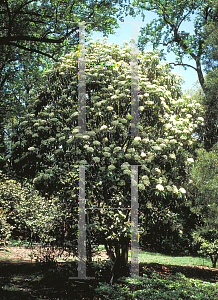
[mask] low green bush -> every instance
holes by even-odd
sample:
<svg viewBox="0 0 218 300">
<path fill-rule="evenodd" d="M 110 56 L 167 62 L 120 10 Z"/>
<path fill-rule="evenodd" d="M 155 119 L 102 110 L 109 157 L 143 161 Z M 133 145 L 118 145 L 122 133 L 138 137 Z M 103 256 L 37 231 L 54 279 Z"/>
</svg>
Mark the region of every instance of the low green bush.
<svg viewBox="0 0 218 300">
<path fill-rule="evenodd" d="M 33 248 L 38 247 L 39 247 L 43 244 L 36 242 L 32 242 L 31 246 L 30 243 L 27 239 L 22 240 L 19 238 L 15 240 L 16 239 L 12 239 L 10 238 L 8 242 L 8 245 L 6 246 L 11 247 L 23 247 L 30 248 L 32 246 Z"/>
<path fill-rule="evenodd" d="M 38 240 L 43 243 L 47 244 L 57 240 L 57 236 L 53 236 L 54 230 L 61 221 L 60 212 L 60 208 L 56 202 L 57 198 L 49 198 L 43 197 L 36 191 L 32 185 L 26 182 L 22 184 L 20 182 L 5 177 L 5 176 L 0 169 L 0 230 L 0 239 L 9 239 L 10 236 L 14 238 L 12 229 L 15 229 L 19 232 L 25 231 L 27 233 L 27 237 L 31 242 Z"/>
<path fill-rule="evenodd" d="M 0 244 L 5 244 L 9 239 L 10 238 L 13 227 L 14 226 L 12 226 L 7 222 L 7 218 L 5 213 L 3 209 L 2 208 L 1 206 L 0 208 Z"/>
<path fill-rule="evenodd" d="M 148 299 L 146 300 L 167 299 L 181 300 L 184 299 L 190 299 L 200 300 L 217 299 L 218 295 L 218 283 L 211 283 L 198 280 L 191 279 L 187 279 L 183 274 L 179 273 L 175 275 L 161 275 L 154 272 L 150 272 L 150 274 L 143 274 L 143 277 L 138 276 L 134 275 L 130 278 L 123 279 L 119 279 L 113 286 L 107 283 L 99 283 L 99 287 L 95 289 L 96 295 L 97 298 L 103 300 L 114 300 L 112 299 L 121 300 L 141 300 Z"/>
</svg>

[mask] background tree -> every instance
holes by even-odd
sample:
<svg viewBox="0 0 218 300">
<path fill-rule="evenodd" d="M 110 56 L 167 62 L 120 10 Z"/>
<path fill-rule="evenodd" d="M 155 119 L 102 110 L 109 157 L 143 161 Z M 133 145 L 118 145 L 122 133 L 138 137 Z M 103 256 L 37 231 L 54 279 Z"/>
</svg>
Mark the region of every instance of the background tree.
<svg viewBox="0 0 218 300">
<path fill-rule="evenodd" d="M 115 6 L 119 1 L 102 1 L 96 2 L 92 1 L 88 3 L 85 1 L 69 1 L 67 0 L 59 2 L 55 1 L 9 1 L 5 0 L 1 2 L 1 34 L 0 41 L 3 64 L 9 60 L 17 59 L 20 53 L 15 51 L 19 49 L 34 53 L 38 53 L 50 58 L 57 60 L 60 54 L 61 47 L 66 40 L 70 37 L 67 44 L 68 50 L 73 46 L 78 44 L 78 24 L 74 22 L 88 22 L 92 25 L 86 27 L 86 29 L 89 34 L 93 29 L 104 32 L 104 34 L 112 33 L 114 28 L 118 26 L 115 16 L 120 17 L 120 11 Z M 7 73 L 2 77 L 1 85 L 7 76 Z M 46 45 L 53 45 L 52 48 L 46 48 Z"/>
<path fill-rule="evenodd" d="M 213 22 L 208 24 L 204 27 L 205 47 L 207 51 L 207 54 L 204 60 L 205 68 L 207 74 L 205 77 L 205 85 L 206 93 L 203 99 L 203 103 L 205 107 L 205 130 L 206 132 L 204 137 L 204 141 L 207 150 L 211 150 L 212 146 L 217 143 L 218 139 L 218 96 L 217 89 L 218 79 L 217 81 L 218 75 L 218 68 L 217 70 L 218 62 L 218 40 L 217 36 L 218 32 L 218 0 L 213 0 Z"/>
<path fill-rule="evenodd" d="M 33 91 L 34 87 L 40 84 L 43 69 L 50 68 L 53 62 L 58 60 L 63 55 L 77 48 L 79 42 L 78 27 L 78 22 L 86 22 L 86 31 L 88 35 L 95 30 L 103 32 L 105 35 L 114 32 L 114 28 L 118 28 L 117 19 L 122 20 L 121 12 L 124 8 L 125 1 L 109 1 L 105 0 L 99 1 L 79 1 L 65 0 L 60 2 L 55 0 L 49 1 L 22 0 L 14 1 L 4 0 L 0 2 L 0 95 L 1 99 L 0 110 L 0 155 L 3 159 L 7 152 L 7 146 L 12 142 L 8 138 L 8 131 L 5 127 L 12 126 L 14 116 L 19 118 L 29 104 L 29 93 Z M 1 158 L 0 167 L 4 166 Z"/>
<path fill-rule="evenodd" d="M 161 45 L 163 48 L 166 47 L 167 52 L 172 51 L 176 56 L 176 63 L 170 63 L 173 65 L 180 65 L 193 68 L 198 73 L 198 79 L 203 89 L 204 89 L 204 79 L 202 71 L 202 60 L 205 54 L 203 45 L 204 43 L 203 30 L 205 25 L 213 21 L 212 1 L 191 1 L 193 0 L 177 1 L 160 0 L 144 1 L 137 0 L 132 3 L 133 7 L 137 7 L 142 15 L 143 19 L 145 18 L 145 11 L 151 11 L 157 13 L 157 19 L 153 20 L 141 29 L 141 33 L 139 40 L 140 48 L 143 49 L 148 42 L 152 42 L 154 49 Z M 184 22 L 191 21 L 192 14 L 194 17 L 193 23 L 194 27 L 194 33 L 186 32 L 181 29 Z M 183 59 L 186 55 L 195 62 L 195 68 L 191 65 L 183 63 Z"/>
<path fill-rule="evenodd" d="M 211 81 L 212 77 L 217 78 L 215 74 L 210 73 L 206 84 L 203 72 L 203 65 L 211 65 L 211 59 L 213 56 L 213 63 L 216 59 L 217 51 L 216 43 L 217 36 L 214 30 L 217 26 L 217 0 L 192 1 L 192 0 L 177 1 L 159 0 L 146 1 L 134 0 L 131 6 L 133 10 L 137 8 L 144 19 L 146 16 L 146 11 L 151 11 L 157 14 L 157 18 L 153 20 L 141 29 L 139 39 L 139 46 L 142 51 L 147 43 L 152 43 L 154 49 L 161 47 L 163 56 L 165 48 L 167 52 L 173 52 L 176 56 L 176 61 L 170 63 L 171 66 L 182 65 L 184 68 L 189 67 L 193 69 L 197 72 L 199 82 L 205 94 L 205 103 L 207 107 L 205 115 L 205 125 L 203 135 L 199 138 L 204 139 L 205 148 L 209 150 L 217 140 L 217 112 L 215 107 L 217 107 L 217 100 L 214 96 L 216 88 L 212 89 Z M 189 31 L 185 31 L 181 28 L 185 22 L 190 22 L 190 29 L 194 28 L 193 33 Z M 195 66 L 183 62 L 185 57 L 187 57 L 194 62 Z M 207 66 L 207 72 L 209 70 Z"/>
<path fill-rule="evenodd" d="M 191 157 L 197 141 L 193 136 L 194 129 L 203 122 L 201 105 L 188 97 L 181 99 L 181 79 L 175 74 L 171 73 L 168 64 L 160 64 L 159 53 L 148 51 L 144 55 L 140 52 L 138 57 L 139 67 L 139 103 L 140 119 L 139 128 L 142 138 L 129 135 L 131 127 L 131 47 L 127 42 L 121 47 L 117 44 L 109 44 L 98 41 L 96 43 L 91 40 L 86 49 L 86 134 L 81 134 L 78 123 L 78 51 L 67 54 L 45 74 L 44 83 L 38 90 L 27 115 L 19 120 L 14 129 L 14 144 L 12 148 L 11 159 L 15 172 L 21 177 L 28 177 L 46 197 L 54 195 L 59 196 L 59 204 L 65 216 L 63 222 L 67 231 L 72 231 L 73 223 L 78 213 L 78 165 L 93 165 L 86 168 L 86 206 L 98 209 L 87 212 L 87 232 L 90 231 L 90 244 L 104 244 L 107 252 L 113 262 L 117 259 L 127 264 L 130 238 L 130 214 L 128 208 L 131 204 L 131 174 L 130 165 L 145 165 L 139 169 L 139 199 L 141 230 L 145 227 L 146 213 L 148 208 L 158 215 L 164 215 L 164 220 L 168 220 L 172 231 L 183 229 L 179 223 L 179 206 L 184 203 L 186 191 L 183 187 L 187 178 L 187 165 L 193 161 Z M 109 209 L 117 206 L 117 210 Z"/>
<path fill-rule="evenodd" d="M 212 151 L 208 152 L 204 149 L 199 149 L 197 152 L 197 158 L 191 169 L 191 174 L 189 186 L 187 187 L 188 193 L 189 202 L 192 208 L 192 210 L 198 217 L 199 221 L 193 236 L 196 244 L 200 245 L 200 253 L 205 256 L 209 256 L 211 259 L 213 267 L 215 268 L 218 257 L 218 210 L 217 200 L 218 182 L 217 178 L 218 170 L 218 143 L 213 147 Z"/>
</svg>

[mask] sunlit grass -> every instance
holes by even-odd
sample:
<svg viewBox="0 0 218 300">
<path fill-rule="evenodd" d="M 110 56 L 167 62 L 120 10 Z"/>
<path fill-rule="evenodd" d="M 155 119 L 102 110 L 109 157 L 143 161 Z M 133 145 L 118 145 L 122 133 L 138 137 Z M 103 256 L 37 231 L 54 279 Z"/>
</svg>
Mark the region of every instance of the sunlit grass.
<svg viewBox="0 0 218 300">
<path fill-rule="evenodd" d="M 210 259 L 209 258 L 205 258 L 189 256 L 177 256 L 165 255 L 160 253 L 154 252 L 148 252 L 140 250 L 139 251 L 139 263 L 156 263 L 172 265 L 188 265 L 203 266 L 212 267 L 212 264 Z M 61 257 L 57 257 L 57 262 L 63 262 L 63 261 L 71 262 L 76 261 L 79 259 L 76 257 L 71 255 L 70 257 L 69 257 L 65 260 Z M 2 251 L 2 254 L 4 254 L 4 258 L 0 256 L 0 260 L 6 260 L 10 259 L 10 254 L 6 251 Z M 98 254 L 95 252 L 92 257 L 93 261 L 100 260 L 105 260 L 105 257 L 94 257 Z M 104 245 L 100 245 L 96 247 L 97 251 L 102 251 L 106 253 Z M 131 251 L 129 251 L 129 262 L 131 262 Z M 15 241 L 12 241 L 12 244 L 16 244 Z"/>
<path fill-rule="evenodd" d="M 174 256 L 166 255 L 158 253 L 147 252 L 139 250 L 139 262 L 154 263 L 166 264 L 173 265 L 189 265 L 204 266 L 211 267 L 211 263 L 210 259 L 206 258 L 202 259 L 204 258 L 189 256 Z"/>
<path fill-rule="evenodd" d="M 139 262 L 142 263 L 156 263 L 174 265 L 188 265 L 203 266 L 212 267 L 212 264 L 210 259 L 209 258 L 205 258 L 189 256 L 177 256 L 165 255 L 160 253 L 154 252 L 148 252 L 140 250 L 139 251 Z M 100 251 L 105 251 L 104 245 L 100 245 L 99 248 Z M 129 251 L 129 263 L 131 260 L 131 251 Z"/>
</svg>

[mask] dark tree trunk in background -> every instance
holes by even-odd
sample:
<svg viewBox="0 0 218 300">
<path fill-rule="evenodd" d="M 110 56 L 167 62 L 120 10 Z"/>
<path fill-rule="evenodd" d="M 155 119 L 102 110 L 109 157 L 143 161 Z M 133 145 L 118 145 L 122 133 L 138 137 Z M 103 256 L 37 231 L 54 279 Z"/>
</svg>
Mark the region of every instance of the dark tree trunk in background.
<svg viewBox="0 0 218 300">
<path fill-rule="evenodd" d="M 128 253 L 129 243 L 124 242 L 123 244 L 118 244 L 115 246 L 116 258 L 113 265 L 112 270 L 112 274 L 110 282 L 111 286 L 112 285 L 114 280 L 116 280 L 121 277 L 125 276 L 125 277 L 129 276 L 128 256 Z"/>
<path fill-rule="evenodd" d="M 114 262 L 115 260 L 116 259 L 114 254 L 112 250 L 112 246 L 107 244 L 106 241 L 104 245 L 108 256 L 109 256 L 110 260 Z"/>
<path fill-rule="evenodd" d="M 212 263 L 212 267 L 215 268 L 216 268 L 216 265 L 218 257 L 217 255 L 213 256 L 214 255 L 210 255 L 210 256 Z"/>
<path fill-rule="evenodd" d="M 3 170 L 4 164 L 5 163 L 3 159 L 5 155 L 6 151 L 6 148 L 4 140 L 4 129 L 3 120 L 3 116 L 0 116 L 0 170 Z M 2 113 L 1 111 L 0 114 Z"/>
<path fill-rule="evenodd" d="M 123 266 L 127 266 L 128 262 L 128 246 L 129 245 L 125 244 L 123 245 L 122 246 L 121 261 L 123 265 Z"/>
<path fill-rule="evenodd" d="M 205 130 L 203 139 L 204 141 L 204 147 L 207 151 L 211 151 L 212 147 L 218 142 L 218 134 L 217 117 L 217 113 L 215 109 L 214 111 L 215 103 L 216 99 L 212 99 L 211 101 L 210 99 L 210 104 L 208 105 L 207 110 L 205 113 Z"/>
</svg>

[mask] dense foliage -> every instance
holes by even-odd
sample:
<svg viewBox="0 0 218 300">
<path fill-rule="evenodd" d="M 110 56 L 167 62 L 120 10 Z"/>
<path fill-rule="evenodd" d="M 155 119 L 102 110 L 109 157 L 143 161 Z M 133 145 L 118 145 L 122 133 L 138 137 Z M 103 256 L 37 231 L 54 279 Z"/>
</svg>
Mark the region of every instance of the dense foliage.
<svg viewBox="0 0 218 300">
<path fill-rule="evenodd" d="M 78 125 L 78 60 L 79 52 L 73 52 L 64 56 L 44 77 L 44 85 L 39 88 L 32 107 L 27 115 L 21 118 L 14 128 L 12 153 L 10 159 L 18 178 L 27 177 L 45 197 L 57 196 L 63 213 L 66 232 L 73 232 L 78 221 L 78 165 L 93 165 L 86 167 L 86 207 L 102 209 L 87 211 L 87 236 L 90 245 L 104 244 L 111 258 L 115 259 L 115 249 L 128 248 L 130 240 L 130 213 L 126 208 L 131 206 L 130 189 L 131 165 L 142 165 L 139 169 L 139 198 L 141 234 L 146 234 L 147 229 L 153 230 L 152 224 L 157 222 L 166 228 L 167 234 L 165 238 L 169 238 L 171 233 L 178 236 L 184 234 L 180 207 L 184 205 L 186 197 L 185 183 L 188 177 L 188 165 L 193 162 L 192 154 L 197 142 L 193 135 L 196 128 L 203 122 L 201 105 L 189 97 L 181 98 L 180 78 L 172 72 L 167 64 L 161 64 L 158 52 L 147 51 L 144 55 L 140 52 L 138 57 L 139 71 L 139 125 L 140 135 L 135 137 L 130 134 L 131 125 L 131 47 L 127 42 L 121 47 L 117 44 L 110 44 L 98 41 L 96 43 L 91 40 L 86 49 L 86 132 L 81 134 Z M 118 207 L 114 210 L 109 208 Z"/>
<path fill-rule="evenodd" d="M 38 192 L 31 185 L 26 183 L 22 185 L 14 180 L 5 179 L 1 172 L 0 177 L 0 196 L 1 218 L 1 240 L 5 242 L 8 240 L 11 235 L 16 237 L 16 232 L 22 233 L 23 232 L 30 243 L 34 240 L 38 240 L 43 244 L 49 244 L 53 241 L 60 239 L 61 237 L 54 234 L 56 229 L 61 227 L 60 221 L 62 213 L 56 199 L 54 197 L 50 199 L 40 196 Z"/>
<path fill-rule="evenodd" d="M 213 299 L 217 298 L 218 288 L 217 284 L 203 282 L 199 280 L 187 279 L 183 274 L 179 273 L 175 275 L 159 275 L 158 273 L 145 271 L 142 277 L 133 276 L 132 278 L 123 279 L 119 279 L 118 283 L 116 283 L 112 286 L 106 283 L 100 283 L 98 288 L 95 289 L 97 296 L 98 296 L 105 300 L 117 299 L 121 300 L 128 299 L 138 299 L 136 300 L 145 299 L 198 299 L 196 300 L 205 299 Z"/>
<path fill-rule="evenodd" d="M 213 0 L 213 22 L 208 24 L 204 28 L 205 46 L 207 50 L 207 55 L 205 58 L 205 69 L 207 73 L 205 77 L 205 87 L 206 93 L 203 99 L 203 103 L 205 107 L 205 123 L 206 135 L 204 139 L 204 143 L 206 146 L 207 151 L 211 150 L 213 145 L 217 144 L 218 138 L 218 118 L 217 120 L 218 112 L 218 99 L 217 88 L 218 80 L 217 82 L 218 74 L 218 68 L 217 70 L 218 62 L 218 53 L 217 49 L 218 45 L 218 41 L 217 37 L 218 31 L 218 0 Z"/>
<path fill-rule="evenodd" d="M 167 52 L 171 52 L 175 54 L 176 58 L 174 62 L 170 62 L 171 66 L 181 65 L 185 68 L 189 67 L 195 70 L 198 76 L 198 79 L 205 95 L 205 122 L 204 129 L 200 134 L 199 139 L 203 140 L 205 149 L 210 150 L 217 141 L 217 113 L 216 86 L 217 46 L 217 0 L 191 1 L 193 0 L 176 1 L 160 0 L 144 1 L 136 0 L 131 3 L 133 12 L 136 8 L 146 21 L 146 12 L 154 12 L 158 16 L 144 26 L 140 31 L 139 41 L 140 49 L 143 50 L 147 43 L 152 43 L 154 49 L 161 49 L 163 58 Z M 205 69 L 208 74 L 206 81 L 203 72 L 203 67 L 207 67 Z M 185 57 L 186 57 L 195 64 L 183 62 Z M 184 26 L 186 26 L 184 31 Z"/>
<path fill-rule="evenodd" d="M 114 28 L 118 27 L 117 19 L 122 20 L 122 12 L 125 7 L 126 1 L 104 1 L 75 1 L 67 0 L 59 1 L 53 0 L 49 1 L 45 0 L 40 1 L 16 0 L 2 0 L 0 3 L 0 96 L 1 100 L 0 107 L 0 168 L 3 169 L 4 158 L 7 154 L 11 146 L 10 132 L 9 128 L 13 127 L 14 120 L 23 115 L 31 100 L 30 91 L 34 91 L 36 87 L 42 85 L 42 71 L 50 67 L 53 62 L 57 60 L 63 55 L 77 48 L 79 43 L 79 22 L 85 22 L 86 32 L 89 36 L 93 31 L 98 31 L 102 32 L 106 35 L 114 32 Z"/>
<path fill-rule="evenodd" d="M 218 170 L 218 145 L 215 145 L 212 150 L 213 151 L 208 152 L 203 149 L 197 151 L 198 156 L 193 166 L 191 171 L 190 184 L 188 188 L 189 193 L 190 205 L 192 206 L 192 210 L 198 215 L 199 219 L 198 225 L 195 232 L 193 234 L 196 243 L 200 244 L 200 254 L 210 257 L 214 268 L 216 264 L 218 257 L 218 204 L 217 200 L 218 182 L 217 178 Z"/>
</svg>

